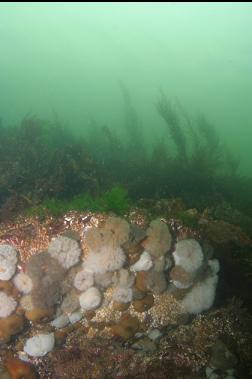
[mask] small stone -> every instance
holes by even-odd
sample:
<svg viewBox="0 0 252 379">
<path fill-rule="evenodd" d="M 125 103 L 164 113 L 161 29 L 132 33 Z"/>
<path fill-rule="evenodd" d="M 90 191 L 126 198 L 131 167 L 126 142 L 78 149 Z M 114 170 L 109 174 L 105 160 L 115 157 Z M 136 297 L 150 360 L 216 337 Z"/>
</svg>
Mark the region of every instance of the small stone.
<svg viewBox="0 0 252 379">
<path fill-rule="evenodd" d="M 116 336 L 120 337 L 126 340 L 134 336 L 138 330 L 139 328 L 139 322 L 137 318 L 132 316 L 129 314 L 123 314 L 120 319 L 118 324 L 112 326 L 111 329 L 112 333 Z"/>
<path fill-rule="evenodd" d="M 133 300 L 139 300 L 143 299 L 146 295 L 146 293 L 141 291 L 134 286 L 132 289 L 132 296 Z"/>
<path fill-rule="evenodd" d="M 135 300 L 133 303 L 134 310 L 137 312 L 144 312 L 151 308 L 153 306 L 154 302 L 154 298 L 152 294 L 149 294 L 146 296 L 141 300 Z"/>
<path fill-rule="evenodd" d="M 72 313 L 68 316 L 69 318 L 69 320 L 71 324 L 74 324 L 82 319 L 83 315 L 84 314 L 80 311 L 76 311 Z"/>
<path fill-rule="evenodd" d="M 6 318 L 0 319 L 0 343 L 7 343 L 13 335 L 14 335 L 22 331 L 24 326 L 24 321 L 23 316 L 13 314 Z"/>
<path fill-rule="evenodd" d="M 148 272 L 144 271 L 138 271 L 136 275 L 136 281 L 135 285 L 138 290 L 143 292 L 147 292 L 148 291 L 147 282 L 148 276 Z"/>
<path fill-rule="evenodd" d="M 37 377 L 34 367 L 29 363 L 23 361 L 19 359 L 13 358 L 9 358 L 8 360 L 7 358 L 6 366 L 8 371 L 11 376 L 12 379 L 22 379 L 20 378 L 29 379 L 36 379 Z"/>
<path fill-rule="evenodd" d="M 25 312 L 25 317 L 30 321 L 35 322 L 39 322 L 48 320 L 52 316 L 54 312 L 53 308 L 47 309 L 38 308 L 34 308 L 34 309 Z"/>
<path fill-rule="evenodd" d="M 55 340 L 55 344 L 56 346 L 60 346 L 64 344 L 67 337 L 67 331 L 63 330 L 56 330 L 54 334 Z"/>
<path fill-rule="evenodd" d="M 4 292 L 7 295 L 12 297 L 16 300 L 17 300 L 19 292 L 17 288 L 15 287 L 11 281 L 0 280 L 0 290 Z"/>
<path fill-rule="evenodd" d="M 59 316 L 51 322 L 51 325 L 54 327 L 58 329 L 63 328 L 69 324 L 69 317 L 65 314 L 63 314 Z"/>
<path fill-rule="evenodd" d="M 22 351 L 18 351 L 18 358 L 23 361 L 25 362 L 29 362 L 30 361 L 29 358 L 28 354 Z M 23 349 L 23 344 L 21 341 L 22 347 Z M 21 349 L 21 346 L 20 347 Z"/>
<path fill-rule="evenodd" d="M 114 301 L 113 304 L 113 308 L 116 312 L 117 311 L 123 312 L 129 308 L 130 303 L 125 303 Z"/>
<path fill-rule="evenodd" d="M 167 281 L 164 273 L 162 272 L 157 272 L 152 269 L 153 270 L 147 271 L 141 271 L 137 272 L 136 279 L 136 284 L 135 284 L 137 289 L 143 292 L 147 292 L 150 291 L 154 293 L 159 294 L 165 291 L 167 287 Z"/>
</svg>

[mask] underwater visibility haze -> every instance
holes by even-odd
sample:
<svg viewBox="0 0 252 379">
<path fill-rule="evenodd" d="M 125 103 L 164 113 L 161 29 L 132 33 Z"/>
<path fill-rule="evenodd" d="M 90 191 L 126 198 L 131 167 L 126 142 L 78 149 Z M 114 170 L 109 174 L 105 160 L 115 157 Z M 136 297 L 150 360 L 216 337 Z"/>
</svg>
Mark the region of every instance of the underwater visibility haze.
<svg viewBox="0 0 252 379">
<path fill-rule="evenodd" d="M 247 2 L 163 2 L 103 2 L 38 2 L 2 3 L 0 7 L 0 379 L 30 378 L 53 379 L 169 378 L 192 379 L 247 379 L 252 377 L 252 297 L 250 291 L 252 280 L 252 106 L 252 3 Z"/>
<path fill-rule="evenodd" d="M 199 195 L 223 196 L 221 185 L 231 179 L 230 175 L 251 177 L 251 128 L 252 112 L 251 107 L 252 85 L 251 67 L 252 35 L 251 27 L 252 9 L 250 3 L 145 3 L 108 3 L 1 3 L 0 19 L 1 57 L 1 95 L 0 107 L 1 123 L 5 136 L 1 136 L 1 161 L 12 160 L 23 167 L 21 155 L 15 148 L 13 153 L 5 150 L 15 142 L 4 142 L 4 138 L 9 138 L 12 130 L 19 148 L 31 156 L 29 149 L 34 149 L 35 159 L 39 160 L 40 148 L 56 151 L 57 144 L 69 137 L 85 138 L 85 153 L 106 173 L 93 173 L 98 187 L 103 190 L 115 184 L 123 184 L 136 197 L 176 195 L 192 198 L 194 191 L 198 192 L 198 178 L 206 182 Z M 22 124 L 37 124 L 48 131 L 42 131 L 37 125 L 38 141 L 43 146 L 36 148 L 27 138 L 34 140 L 34 135 L 26 136 L 23 128 L 13 131 L 13 127 Z M 11 188 L 16 180 L 4 178 L 6 194 L 0 193 L 1 205 L 9 198 L 10 191 L 23 192 L 22 188 Z M 234 197 L 245 197 L 244 189 L 236 190 L 238 178 L 234 178 L 228 192 L 235 188 Z M 208 177 L 221 173 L 227 180 L 215 183 Z M 31 182 L 35 181 L 31 168 L 26 167 L 24 181 L 30 176 Z M 65 188 L 52 188 L 53 196 L 69 190 Z M 45 193 L 31 195 L 40 198 L 51 196 L 48 190 L 41 189 Z M 64 129 L 64 136 L 59 137 L 60 131 L 51 135 L 57 125 Z M 247 199 L 250 203 L 238 205 L 251 213 L 251 200 Z M 36 162 L 28 158 L 37 175 L 44 175 L 36 169 Z M 46 153 L 44 166 L 49 165 L 50 155 Z M 10 167 L 2 165 L 2 169 L 10 175 Z M 81 185 L 69 193 L 81 191 Z M 85 171 L 85 165 L 80 162 L 80 170 Z M 50 174 L 55 175 L 52 168 L 46 167 Z M 37 185 L 33 183 L 32 192 L 36 192 Z M 59 174 L 59 169 L 55 161 L 53 165 Z M 78 180 L 83 173 L 76 174 Z"/>
</svg>

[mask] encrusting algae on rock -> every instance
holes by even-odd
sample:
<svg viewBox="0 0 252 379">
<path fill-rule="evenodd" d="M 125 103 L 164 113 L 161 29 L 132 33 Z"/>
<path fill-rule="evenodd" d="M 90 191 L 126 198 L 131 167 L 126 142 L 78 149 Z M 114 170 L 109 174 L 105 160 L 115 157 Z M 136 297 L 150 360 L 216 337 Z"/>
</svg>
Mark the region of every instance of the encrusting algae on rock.
<svg viewBox="0 0 252 379">
<path fill-rule="evenodd" d="M 113 290 L 112 300 L 115 308 L 126 310 L 131 302 L 135 311 L 141 313 L 146 311 L 153 306 L 154 302 L 153 294 L 164 293 L 167 289 L 170 270 L 166 268 L 165 259 L 169 256 L 172 239 L 168 226 L 165 222 L 157 219 L 151 222 L 141 243 L 145 249 L 133 265 L 127 264 L 127 255 L 122 246 L 129 240 L 131 227 L 126 220 L 118 217 L 110 216 L 101 227 L 93 227 L 84 232 L 84 242 L 87 246 L 87 253 L 83 255 L 79 241 L 66 235 L 55 237 L 49 245 L 48 250 L 31 257 L 27 263 L 25 272 L 20 271 L 13 279 L 13 283 L 24 296 L 20 298 L 20 304 L 23 308 L 25 317 L 29 320 L 34 322 L 49 318 L 54 314 L 59 316 L 68 307 L 62 305 L 73 295 L 76 299 L 72 311 L 81 311 L 85 318 L 85 312 L 104 306 L 103 301 L 104 287 L 94 278 L 96 274 L 104 275 L 112 273 L 110 285 Z M 178 241 L 174 254 L 175 265 L 191 272 L 196 271 L 203 265 L 203 254 L 198 243 L 193 240 Z M 16 250 L 4 244 L 5 254 L 1 254 L 6 267 L 12 273 L 7 277 L 15 275 L 16 269 L 13 265 L 17 264 Z M 10 315 L 17 306 L 17 302 L 2 292 L 0 299 L 5 307 L 1 306 L 2 318 Z M 62 289 L 62 282 L 65 277 L 69 277 L 68 282 L 68 287 Z M 12 253 L 13 259 L 9 259 L 9 267 L 5 256 L 10 257 Z M 139 298 L 135 298 L 137 291 L 143 295 Z M 74 271 L 70 270 L 74 265 L 78 269 Z M 119 306 L 120 303 L 127 304 L 127 307 Z M 183 250 L 179 247 L 184 243 Z M 67 311 L 66 315 L 71 316 Z"/>
<path fill-rule="evenodd" d="M 109 216 L 96 225 L 84 226 L 78 230 L 77 238 L 70 230 L 67 234 L 55 236 L 47 251 L 39 252 L 30 258 L 23 267 L 17 264 L 20 260 L 17 250 L 5 245 L 2 251 L 11 252 L 16 259 L 2 259 L 6 268 L 10 266 L 11 278 L 1 281 L 0 292 L 0 342 L 4 344 L 9 343 L 15 335 L 22 343 L 21 351 L 31 363 L 34 359 L 46 359 L 49 352 L 53 353 L 61 345 L 70 341 L 75 332 L 80 339 L 94 340 L 100 338 L 109 341 L 114 338 L 118 338 L 138 350 L 153 353 L 166 328 L 177 327 L 187 319 L 187 315 L 199 314 L 212 306 L 218 280 L 219 262 L 215 259 L 210 259 L 197 240 L 191 238 L 177 241 L 172 249 L 173 241 L 168 224 L 159 218 L 151 222 L 148 228 L 136 226 L 119 217 Z M 150 340 L 153 329 L 158 336 L 157 340 Z M 27 321 L 31 322 L 30 328 Z"/>
</svg>

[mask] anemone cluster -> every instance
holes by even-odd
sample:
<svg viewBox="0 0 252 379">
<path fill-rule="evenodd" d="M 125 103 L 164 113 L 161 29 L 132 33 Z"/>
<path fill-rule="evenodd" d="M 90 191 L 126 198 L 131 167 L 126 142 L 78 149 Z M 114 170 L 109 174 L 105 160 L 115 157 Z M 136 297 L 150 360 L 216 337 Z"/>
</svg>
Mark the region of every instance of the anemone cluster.
<svg viewBox="0 0 252 379">
<path fill-rule="evenodd" d="M 146 230 L 119 217 L 109 216 L 102 226 L 86 229 L 81 236 L 67 232 L 52 239 L 47 250 L 31 257 L 25 267 L 18 266 L 18 251 L 10 245 L 0 245 L 0 343 L 8 343 L 12 336 L 22 331 L 25 322 L 50 322 L 50 326 L 55 329 L 60 329 L 86 318 L 93 312 L 92 316 L 105 315 L 110 322 L 111 335 L 116 335 L 128 339 L 140 330 L 143 317 L 148 311 L 150 320 L 148 334 L 158 333 L 157 328 L 166 322 L 170 314 L 176 310 L 177 314 L 197 314 L 210 308 L 213 305 L 218 277 L 219 263 L 208 255 L 194 239 L 179 240 L 175 245 L 168 226 L 162 219 L 153 220 Z M 39 357 L 54 349 L 55 340 L 53 332 L 34 335 L 26 340 L 24 351 L 30 356 Z M 81 249 L 80 237 L 84 240 L 85 252 Z M 113 314 L 117 314 L 117 319 L 112 326 Z M 158 312 L 159 307 L 161 311 L 160 318 Z"/>
</svg>

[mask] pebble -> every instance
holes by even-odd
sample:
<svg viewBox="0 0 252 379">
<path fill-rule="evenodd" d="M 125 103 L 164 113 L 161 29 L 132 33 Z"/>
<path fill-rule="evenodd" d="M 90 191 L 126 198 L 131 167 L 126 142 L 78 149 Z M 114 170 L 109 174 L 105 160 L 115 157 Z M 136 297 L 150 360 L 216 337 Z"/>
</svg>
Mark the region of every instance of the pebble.
<svg viewBox="0 0 252 379">
<path fill-rule="evenodd" d="M 63 314 L 59 316 L 51 322 L 51 325 L 54 327 L 58 329 L 63 328 L 69 324 L 69 317 L 65 314 Z"/>
</svg>

